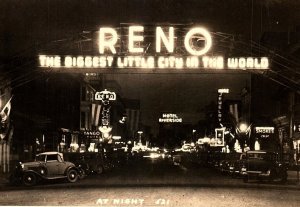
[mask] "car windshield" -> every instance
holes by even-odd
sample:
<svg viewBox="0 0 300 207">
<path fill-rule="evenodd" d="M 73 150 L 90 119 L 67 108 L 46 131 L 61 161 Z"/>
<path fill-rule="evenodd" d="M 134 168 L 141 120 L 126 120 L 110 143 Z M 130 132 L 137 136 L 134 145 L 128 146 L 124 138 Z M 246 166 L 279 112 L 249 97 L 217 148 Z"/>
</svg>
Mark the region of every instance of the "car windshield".
<svg viewBox="0 0 300 207">
<path fill-rule="evenodd" d="M 45 161 L 45 155 L 36 155 L 36 156 L 35 160 L 38 161 Z"/>
</svg>

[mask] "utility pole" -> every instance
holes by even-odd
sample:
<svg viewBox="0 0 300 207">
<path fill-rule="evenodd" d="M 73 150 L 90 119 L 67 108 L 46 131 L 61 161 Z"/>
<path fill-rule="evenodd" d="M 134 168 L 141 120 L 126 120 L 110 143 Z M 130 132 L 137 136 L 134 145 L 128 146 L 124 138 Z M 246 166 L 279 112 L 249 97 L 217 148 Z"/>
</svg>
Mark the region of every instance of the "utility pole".
<svg viewBox="0 0 300 207">
<path fill-rule="evenodd" d="M 290 94 L 290 108 L 289 106 L 290 112 L 290 124 L 289 129 L 290 133 L 290 141 L 293 140 L 294 134 L 294 113 L 295 97 L 295 92 L 291 91 Z M 296 158 L 295 162 L 297 173 L 297 181 L 299 185 L 299 168 L 298 164 L 299 154 L 299 145 L 297 141 L 297 144 L 296 149 L 293 149 L 293 157 L 295 152 L 296 154 Z"/>
<path fill-rule="evenodd" d="M 290 108 L 289 106 L 290 118 L 289 131 L 290 139 L 293 139 L 294 131 L 294 106 L 295 98 L 295 94 L 294 92 L 290 92 Z"/>
</svg>

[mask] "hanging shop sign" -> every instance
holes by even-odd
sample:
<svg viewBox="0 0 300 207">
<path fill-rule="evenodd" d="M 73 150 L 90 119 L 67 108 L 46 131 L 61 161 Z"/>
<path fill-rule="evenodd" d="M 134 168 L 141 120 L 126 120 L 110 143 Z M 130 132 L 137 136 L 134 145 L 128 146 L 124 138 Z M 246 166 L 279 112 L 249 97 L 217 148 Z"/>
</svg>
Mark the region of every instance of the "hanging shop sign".
<svg viewBox="0 0 300 207">
<path fill-rule="evenodd" d="M 167 68 L 170 69 L 198 68 L 205 69 L 269 69 L 269 59 L 266 57 L 225 57 L 221 55 L 213 56 L 209 55 L 213 44 L 213 39 L 211 33 L 206 29 L 202 27 L 195 27 L 182 29 L 171 26 L 157 26 L 152 28 L 136 25 L 132 25 L 124 28 L 118 29 L 110 27 L 101 27 L 98 32 L 98 39 L 95 43 L 98 47 L 97 55 L 84 55 L 80 56 L 68 55 L 49 55 L 43 54 L 39 55 L 39 67 L 70 68 L 90 68 L 109 69 L 117 68 L 124 69 L 128 68 L 161 69 Z"/>
<path fill-rule="evenodd" d="M 215 128 L 215 137 L 212 141 L 211 139 L 210 145 L 213 146 L 225 146 L 224 140 L 225 132 L 225 128 L 223 127 L 221 128 Z"/>
<path fill-rule="evenodd" d="M 95 93 L 95 100 L 97 100 L 106 101 L 104 100 L 115 101 L 116 99 L 116 93 L 114 92 L 108 91 L 106 88 L 104 91 L 98 92 Z"/>
</svg>

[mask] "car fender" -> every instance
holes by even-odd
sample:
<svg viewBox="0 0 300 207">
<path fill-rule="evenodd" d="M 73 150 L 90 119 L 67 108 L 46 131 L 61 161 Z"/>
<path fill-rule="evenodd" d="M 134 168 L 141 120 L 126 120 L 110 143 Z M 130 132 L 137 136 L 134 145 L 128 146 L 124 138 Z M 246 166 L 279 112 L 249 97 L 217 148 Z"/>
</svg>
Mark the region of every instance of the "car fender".
<svg viewBox="0 0 300 207">
<path fill-rule="evenodd" d="M 72 169 L 75 169 L 79 174 L 79 169 L 75 166 L 70 166 L 66 168 L 64 172 L 64 175 L 67 175 L 67 172 Z"/>
<path fill-rule="evenodd" d="M 35 174 L 38 178 L 46 178 L 46 177 L 37 172 L 33 170 L 24 170 L 26 171 L 22 171 L 21 177 L 22 176 L 27 173 L 31 173 Z"/>
</svg>

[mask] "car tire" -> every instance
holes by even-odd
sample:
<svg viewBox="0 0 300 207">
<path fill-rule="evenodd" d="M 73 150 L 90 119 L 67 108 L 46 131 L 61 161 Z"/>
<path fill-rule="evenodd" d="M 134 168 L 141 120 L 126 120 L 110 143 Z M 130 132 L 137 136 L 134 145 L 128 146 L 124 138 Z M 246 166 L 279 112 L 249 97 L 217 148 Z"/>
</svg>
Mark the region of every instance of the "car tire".
<svg viewBox="0 0 300 207">
<path fill-rule="evenodd" d="M 79 169 L 78 170 L 78 178 L 81 179 L 82 179 L 87 176 L 85 170 L 81 168 Z"/>
<path fill-rule="evenodd" d="M 270 170 L 270 174 L 268 180 L 269 182 L 273 182 L 275 178 L 276 178 L 273 170 Z"/>
<path fill-rule="evenodd" d="M 96 169 L 96 173 L 98 174 L 102 174 L 104 171 L 104 169 L 102 165 L 98 165 Z"/>
<path fill-rule="evenodd" d="M 78 179 L 78 173 L 75 169 L 71 169 L 67 171 L 67 178 L 69 182 L 73 183 L 77 181 Z"/>
<path fill-rule="evenodd" d="M 23 176 L 22 181 L 23 179 L 23 184 L 26 186 L 32 186 L 36 184 L 37 179 L 35 174 L 31 172 L 27 172 L 29 173 L 25 173 Z"/>
</svg>

